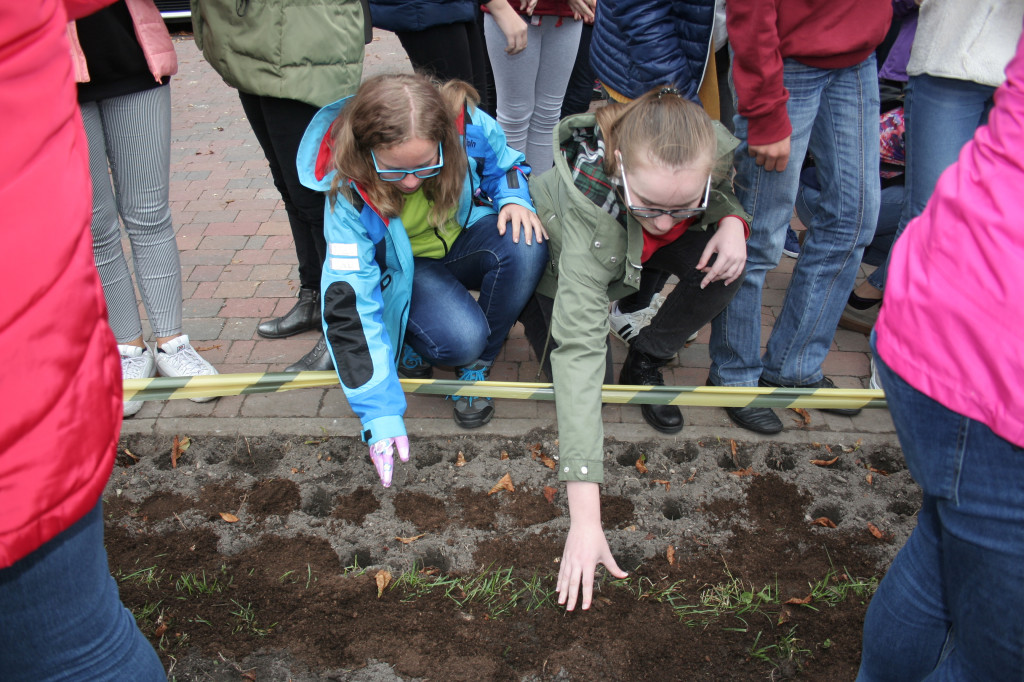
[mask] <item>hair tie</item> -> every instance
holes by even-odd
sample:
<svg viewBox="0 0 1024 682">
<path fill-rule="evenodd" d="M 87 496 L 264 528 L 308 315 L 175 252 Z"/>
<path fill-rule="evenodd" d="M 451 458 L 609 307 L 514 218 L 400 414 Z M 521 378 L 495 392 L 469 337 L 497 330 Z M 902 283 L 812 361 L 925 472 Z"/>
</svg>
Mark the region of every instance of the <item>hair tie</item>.
<svg viewBox="0 0 1024 682">
<path fill-rule="evenodd" d="M 658 99 L 660 99 L 665 95 L 669 94 L 677 96 L 682 97 L 680 91 L 676 88 L 672 86 L 668 86 L 660 89 L 657 95 Z"/>
</svg>

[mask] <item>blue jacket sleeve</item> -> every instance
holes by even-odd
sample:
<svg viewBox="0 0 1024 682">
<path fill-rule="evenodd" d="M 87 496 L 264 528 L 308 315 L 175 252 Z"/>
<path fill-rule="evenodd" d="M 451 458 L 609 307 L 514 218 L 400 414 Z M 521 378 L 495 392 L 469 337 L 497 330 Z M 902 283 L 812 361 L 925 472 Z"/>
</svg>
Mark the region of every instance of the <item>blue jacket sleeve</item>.
<svg viewBox="0 0 1024 682">
<path fill-rule="evenodd" d="M 375 258 L 377 242 L 385 238 L 386 229 L 382 223 L 369 229 L 351 204 L 339 197 L 334 209 L 325 211 L 325 233 L 328 251 L 322 274 L 322 315 L 325 334 L 341 384 L 351 408 L 362 421 L 362 438 L 371 444 L 385 438 L 406 435 L 403 417 L 407 404 L 394 364 L 394 346 L 384 321 L 380 268 Z"/>
<path fill-rule="evenodd" d="M 480 175 L 481 188 L 492 200 L 496 209 L 500 210 L 504 206 L 511 203 L 518 204 L 534 212 L 536 211 L 529 193 L 527 179 L 531 168 L 526 164 L 524 155 L 508 146 L 504 132 L 496 121 L 482 110 L 476 109 L 471 114 L 472 122 L 466 129 L 466 148 L 472 164 L 472 159 L 483 160 Z"/>
</svg>

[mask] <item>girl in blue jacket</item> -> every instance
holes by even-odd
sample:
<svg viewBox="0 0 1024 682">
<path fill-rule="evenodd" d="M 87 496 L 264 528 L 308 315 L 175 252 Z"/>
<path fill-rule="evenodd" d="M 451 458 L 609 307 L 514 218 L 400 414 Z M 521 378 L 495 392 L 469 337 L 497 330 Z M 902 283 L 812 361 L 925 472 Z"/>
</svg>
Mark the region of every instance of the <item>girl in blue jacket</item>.
<svg viewBox="0 0 1024 682">
<path fill-rule="evenodd" d="M 408 442 L 403 420 L 406 404 L 396 371 L 401 363 L 405 376 L 430 377 L 430 364 L 456 366 L 460 380 L 483 380 L 523 307 L 535 288 L 547 259 L 546 235 L 530 200 L 524 156 L 506 145 L 503 131 L 491 117 L 476 108 L 477 92 L 465 82 L 451 81 L 437 88 L 424 76 L 398 74 L 370 78 L 353 96 L 324 107 L 312 120 L 300 146 L 298 165 L 303 184 L 326 193 L 325 224 L 328 252 L 322 276 L 322 311 L 326 342 L 350 406 L 361 419 L 363 436 L 384 486 L 390 486 L 394 449 L 408 461 Z M 470 429 L 487 423 L 495 411 L 490 398 L 453 397 L 456 423 Z M 469 290 L 480 290 L 476 300 Z"/>
</svg>

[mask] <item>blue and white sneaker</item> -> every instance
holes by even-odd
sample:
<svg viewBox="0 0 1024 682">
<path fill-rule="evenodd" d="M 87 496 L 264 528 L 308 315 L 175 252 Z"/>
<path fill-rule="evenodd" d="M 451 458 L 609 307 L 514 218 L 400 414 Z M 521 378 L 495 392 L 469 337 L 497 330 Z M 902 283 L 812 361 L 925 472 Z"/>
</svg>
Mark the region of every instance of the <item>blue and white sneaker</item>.
<svg viewBox="0 0 1024 682">
<path fill-rule="evenodd" d="M 433 369 L 431 365 L 425 361 L 421 355 L 411 348 L 408 344 L 404 344 L 402 350 L 399 360 L 397 370 L 400 376 L 410 379 L 430 379 L 433 375 Z"/>
<path fill-rule="evenodd" d="M 490 421 L 494 413 L 493 399 L 489 397 L 452 396 L 447 396 L 454 401 L 453 416 L 458 425 L 466 429 L 477 428 L 486 424 Z M 469 366 L 458 368 L 458 381 L 486 381 L 491 366 L 478 360 Z"/>
<path fill-rule="evenodd" d="M 792 258 L 798 258 L 801 251 L 801 246 L 798 235 L 792 227 L 787 227 L 787 231 L 783 250 L 783 254 Z"/>
</svg>

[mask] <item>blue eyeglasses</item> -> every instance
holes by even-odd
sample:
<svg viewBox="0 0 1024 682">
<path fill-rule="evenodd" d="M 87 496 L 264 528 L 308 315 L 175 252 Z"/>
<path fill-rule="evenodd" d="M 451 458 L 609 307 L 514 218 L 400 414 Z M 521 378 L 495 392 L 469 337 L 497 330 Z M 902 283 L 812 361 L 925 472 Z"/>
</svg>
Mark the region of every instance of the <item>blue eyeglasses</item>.
<svg viewBox="0 0 1024 682">
<path fill-rule="evenodd" d="M 424 179 L 438 175 L 444 164 L 443 149 L 440 141 L 438 144 L 438 152 L 439 160 L 437 164 L 422 167 L 414 169 L 381 169 L 379 166 L 373 150 L 371 150 L 371 156 L 377 173 L 380 179 L 387 182 L 395 182 L 402 181 L 406 176 L 411 174 L 420 179 Z"/>
</svg>

